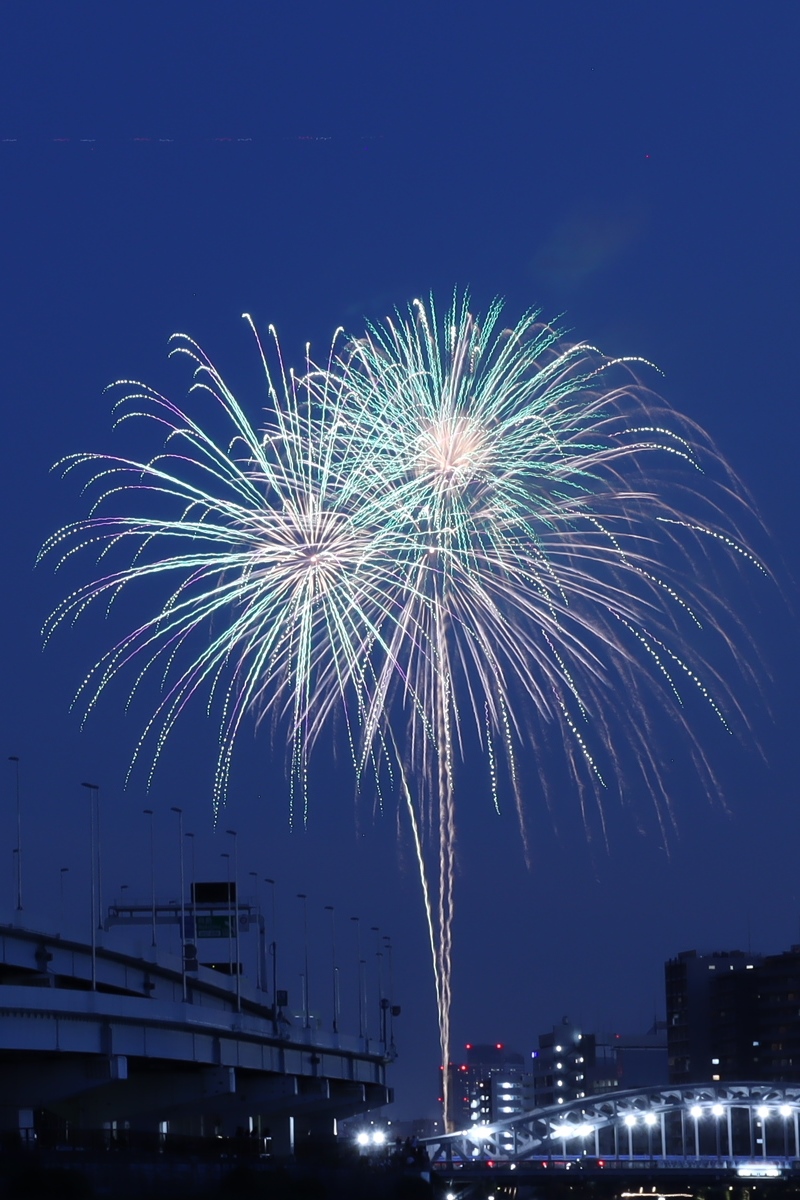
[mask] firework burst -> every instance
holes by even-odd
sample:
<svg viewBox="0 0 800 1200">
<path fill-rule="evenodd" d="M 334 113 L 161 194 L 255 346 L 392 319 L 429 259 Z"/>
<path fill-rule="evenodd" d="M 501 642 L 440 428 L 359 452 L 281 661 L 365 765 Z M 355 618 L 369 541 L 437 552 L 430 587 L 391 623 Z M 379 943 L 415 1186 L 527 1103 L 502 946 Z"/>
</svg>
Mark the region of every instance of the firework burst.
<svg viewBox="0 0 800 1200">
<path fill-rule="evenodd" d="M 588 344 L 569 344 L 531 312 L 512 329 L 502 328 L 499 302 L 479 321 L 458 296 L 443 319 L 421 302 L 333 350 L 321 369 L 307 359 L 299 377 L 284 368 L 276 339 L 270 358 L 261 350 L 270 397 L 257 432 L 208 359 L 190 339 L 177 338 L 176 352 L 190 355 L 197 373 L 194 387 L 211 395 L 231 429 L 222 445 L 174 403 L 139 384 L 120 401 L 120 417 L 149 416 L 165 431 L 165 449 L 147 463 L 85 453 L 66 460 L 67 471 L 88 467 L 97 498 L 90 518 L 61 529 L 43 548 L 66 558 L 79 548 L 100 547 L 100 563 L 127 547 L 127 560 L 68 596 L 49 618 L 46 635 L 100 599 L 111 601 L 130 585 L 154 575 L 168 586 L 164 604 L 103 657 L 83 682 L 78 698 L 89 712 L 114 676 L 131 671 L 133 694 L 147 674 L 159 672 L 164 694 L 143 733 L 135 758 L 151 743 L 151 772 L 178 717 L 198 692 L 220 713 L 220 747 L 214 790 L 215 808 L 225 801 L 235 741 L 246 713 L 271 714 L 289 728 L 292 789 L 306 807 L 309 749 L 336 711 L 344 715 L 355 772 L 398 786 L 410 816 L 425 898 L 436 983 L 445 1084 L 449 1058 L 457 764 L 471 743 L 484 750 L 488 789 L 497 808 L 506 781 L 522 819 L 519 750 L 555 728 L 584 808 L 594 795 L 601 823 L 607 784 L 622 785 L 615 731 L 620 713 L 642 714 L 624 725 L 631 753 L 665 831 L 672 817 L 647 714 L 654 697 L 682 729 L 706 786 L 714 787 L 710 767 L 686 717 L 685 697 L 694 692 L 726 728 L 742 718 L 732 690 L 710 663 L 712 641 L 733 651 L 737 622 L 698 571 L 698 559 L 721 553 L 763 569 L 736 531 L 739 490 L 701 431 L 662 406 L 635 378 L 641 361 L 608 359 Z M 144 518 L 143 490 L 158 513 Z M 731 654 L 738 671 L 748 672 L 746 660 Z M 435 872 L 427 864 L 430 843 L 435 847 Z"/>
</svg>

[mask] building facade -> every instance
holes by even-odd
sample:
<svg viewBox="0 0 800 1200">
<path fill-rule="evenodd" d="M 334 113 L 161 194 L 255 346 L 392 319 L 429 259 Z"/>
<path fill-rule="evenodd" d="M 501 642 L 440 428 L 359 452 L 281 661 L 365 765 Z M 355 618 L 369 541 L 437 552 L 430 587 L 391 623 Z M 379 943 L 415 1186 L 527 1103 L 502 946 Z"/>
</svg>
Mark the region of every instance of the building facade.
<svg viewBox="0 0 800 1200">
<path fill-rule="evenodd" d="M 765 957 L 736 950 L 700 955 L 695 950 L 683 952 L 665 964 L 669 1076 L 671 1083 L 752 1081 L 793 1082 L 800 1080 L 800 945 L 780 954 Z"/>
<path fill-rule="evenodd" d="M 667 1082 L 667 1052 L 666 1033 L 663 1023 L 657 1023 L 649 1032 L 639 1035 L 612 1033 L 585 1033 L 565 1017 L 550 1031 L 540 1035 L 538 1049 L 532 1053 L 535 1106 L 566 1104 L 612 1090 L 662 1084 Z"/>
<path fill-rule="evenodd" d="M 532 1076 L 526 1070 L 526 1060 L 522 1054 L 507 1047 L 503 1043 L 483 1044 L 468 1043 L 465 1049 L 464 1061 L 450 1064 L 450 1091 L 449 1120 L 451 1129 L 464 1129 L 476 1124 L 488 1124 L 527 1111 L 534 1106 L 533 1083 Z"/>
</svg>

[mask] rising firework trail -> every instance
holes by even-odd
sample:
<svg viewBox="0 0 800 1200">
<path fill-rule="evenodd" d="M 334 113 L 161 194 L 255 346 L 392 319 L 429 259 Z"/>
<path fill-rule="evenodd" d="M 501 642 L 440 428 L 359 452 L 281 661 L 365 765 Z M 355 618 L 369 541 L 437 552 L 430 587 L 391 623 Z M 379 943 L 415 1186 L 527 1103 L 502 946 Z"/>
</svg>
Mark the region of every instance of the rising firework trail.
<svg viewBox="0 0 800 1200">
<path fill-rule="evenodd" d="M 512 329 L 502 327 L 499 302 L 480 321 L 458 296 L 442 319 L 422 302 L 332 349 L 323 368 L 307 359 L 299 376 L 285 369 L 276 338 L 261 352 L 269 395 L 258 431 L 201 350 L 187 338 L 176 337 L 174 352 L 190 356 L 196 371 L 193 412 L 203 396 L 220 410 L 227 434 L 215 439 L 197 417 L 143 385 L 126 385 L 118 407 L 120 420 L 149 417 L 165 434 L 164 449 L 146 463 L 97 453 L 66 459 L 65 470 L 87 469 L 96 501 L 89 518 L 59 530 L 43 548 L 65 560 L 82 547 L 99 549 L 100 573 L 59 604 L 46 625 L 46 636 L 99 600 L 109 602 L 145 578 L 163 581 L 167 595 L 158 609 L 108 651 L 85 678 L 77 698 L 88 714 L 117 673 L 130 672 L 132 695 L 156 672 L 164 691 L 133 756 L 147 755 L 151 773 L 180 714 L 198 694 L 219 713 L 220 735 L 213 805 L 225 803 L 235 742 L 248 711 L 288 728 L 293 802 L 307 806 L 309 751 L 336 713 L 342 713 L 358 783 L 398 789 L 410 818 L 423 888 L 434 967 L 447 1113 L 458 763 L 477 745 L 485 757 L 487 790 L 498 810 L 505 789 L 514 797 L 524 834 L 519 761 L 521 748 L 534 744 L 541 765 L 541 734 L 556 730 L 588 823 L 592 796 L 602 825 L 604 795 L 643 779 L 664 832 L 673 818 L 647 711 L 669 709 L 710 792 L 715 786 L 711 767 L 690 726 L 695 697 L 729 730 L 744 718 L 718 663 L 720 646 L 748 682 L 752 679 L 735 619 L 698 566 L 726 556 L 764 570 L 737 532 L 737 508 L 747 511 L 736 484 L 701 430 L 668 410 L 637 382 L 641 361 L 609 359 L 585 343 L 572 344 L 530 312 Z M 625 756 L 618 747 L 622 728 L 630 748 Z"/>
</svg>

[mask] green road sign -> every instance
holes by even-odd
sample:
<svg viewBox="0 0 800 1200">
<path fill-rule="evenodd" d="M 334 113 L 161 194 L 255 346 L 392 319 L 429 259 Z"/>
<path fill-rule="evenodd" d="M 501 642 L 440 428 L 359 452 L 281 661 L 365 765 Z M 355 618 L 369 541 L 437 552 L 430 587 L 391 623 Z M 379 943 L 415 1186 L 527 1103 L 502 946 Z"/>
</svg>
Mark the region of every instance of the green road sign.
<svg viewBox="0 0 800 1200">
<path fill-rule="evenodd" d="M 205 915 L 198 915 L 196 919 L 197 938 L 217 938 L 230 937 L 234 933 L 232 919 L 226 915 L 209 916 Z"/>
</svg>

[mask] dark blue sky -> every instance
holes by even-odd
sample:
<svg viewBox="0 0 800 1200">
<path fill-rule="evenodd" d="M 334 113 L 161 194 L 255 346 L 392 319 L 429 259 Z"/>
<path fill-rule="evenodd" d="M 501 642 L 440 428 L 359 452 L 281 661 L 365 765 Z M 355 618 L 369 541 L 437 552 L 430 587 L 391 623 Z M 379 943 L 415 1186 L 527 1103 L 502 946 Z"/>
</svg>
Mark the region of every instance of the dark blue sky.
<svg viewBox="0 0 800 1200">
<path fill-rule="evenodd" d="M 353 332 L 416 295 L 468 285 L 479 308 L 502 294 L 513 319 L 533 304 L 610 353 L 639 354 L 660 365 L 662 395 L 708 430 L 753 494 L 770 536 L 759 543 L 780 579 L 773 591 L 743 579 L 739 605 L 771 676 L 765 699 L 744 696 L 762 752 L 709 734 L 724 795 L 709 803 L 683 767 L 670 776 L 679 830 L 665 853 L 645 795 L 609 810 L 610 848 L 585 839 L 574 793 L 557 778 L 552 817 L 530 786 L 531 870 L 526 869 L 512 807 L 499 818 L 484 793 L 461 793 L 453 1041 L 503 1040 L 529 1051 L 538 1032 L 566 1013 L 589 1026 L 643 1029 L 662 1008 L 662 960 L 684 948 L 746 946 L 774 952 L 800 939 L 796 636 L 798 381 L 798 9 L 795 4 L 693 3 L 386 2 L 355 3 L 47 3 L 7 0 L 0 14 L 0 158 L 4 545 L 2 743 L 22 760 L 28 907 L 48 912 L 57 903 L 59 867 L 68 866 L 67 906 L 85 910 L 86 808 L 81 779 L 102 784 L 107 886 L 146 895 L 149 866 L 143 805 L 156 807 L 162 881 L 174 878 L 177 834 L 168 806 L 181 803 L 197 836 L 199 869 L 218 875 L 227 836 L 211 829 L 212 726 L 197 711 L 179 732 L 147 799 L 142 773 L 122 787 L 139 724 L 112 692 L 82 734 L 68 707 L 73 689 L 113 632 L 96 612 L 42 653 L 38 628 L 49 609 L 91 564 L 61 580 L 33 564 L 39 544 L 62 522 L 85 513 L 77 488 L 48 472 L 52 462 L 77 449 L 122 450 L 103 387 L 119 377 L 141 379 L 182 401 L 188 381 L 185 367 L 166 361 L 166 337 L 178 329 L 198 339 L 257 420 L 260 367 L 240 312 L 277 325 L 288 359 L 299 361 L 306 339 L 321 349 L 339 323 Z M 410 848 L 393 810 L 374 813 L 369 795 L 354 803 L 347 767 L 320 763 L 307 830 L 288 831 L 283 755 L 250 738 L 242 748 L 223 825 L 241 833 L 242 870 L 276 878 L 288 987 L 298 991 L 299 891 L 308 892 L 312 927 L 312 1004 L 328 1005 L 327 903 L 336 906 L 342 958 L 355 960 L 352 914 L 394 937 L 400 1113 L 432 1109 L 437 1058 L 434 1005 L 421 906 Z M 13 804 L 10 774 L 0 820 L 9 905 L 12 897 Z M 354 1027 L 354 992 L 343 997 Z"/>
</svg>

